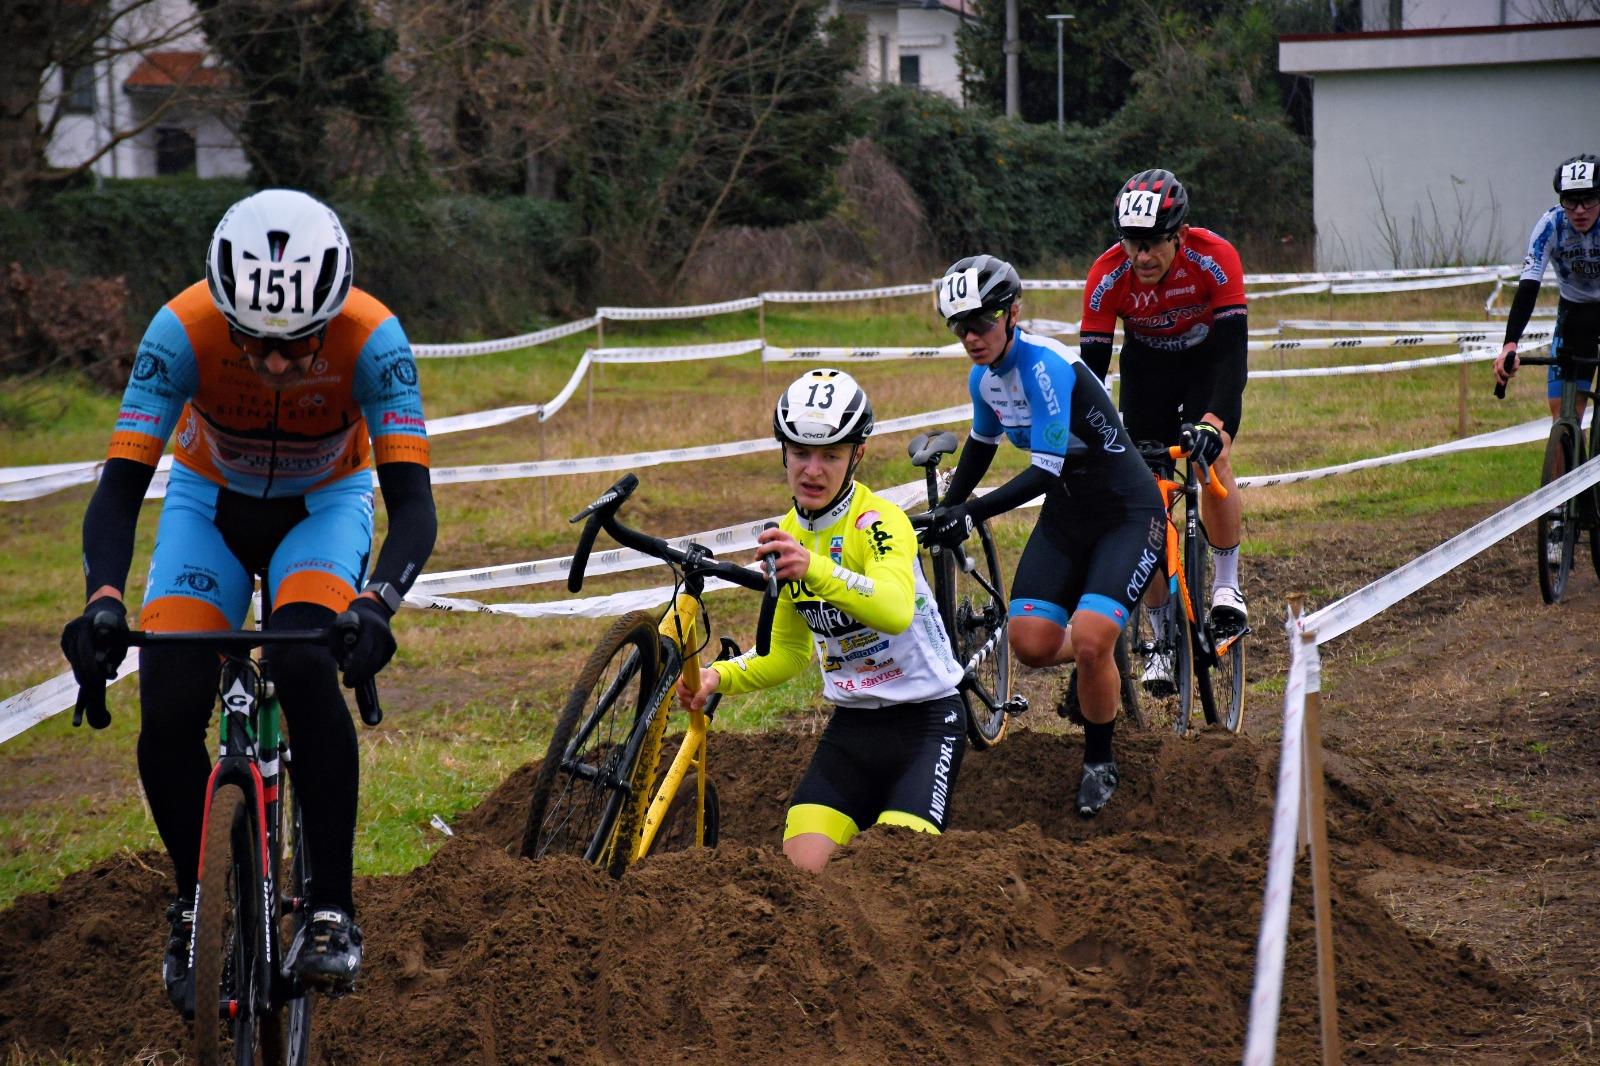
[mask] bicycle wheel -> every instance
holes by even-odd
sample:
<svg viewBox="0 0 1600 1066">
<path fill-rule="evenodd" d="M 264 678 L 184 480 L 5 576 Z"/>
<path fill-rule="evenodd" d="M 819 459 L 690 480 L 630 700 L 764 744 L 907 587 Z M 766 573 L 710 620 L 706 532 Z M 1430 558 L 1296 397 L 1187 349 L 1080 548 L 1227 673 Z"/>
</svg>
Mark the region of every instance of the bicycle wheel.
<svg viewBox="0 0 1600 1066">
<path fill-rule="evenodd" d="M 1188 622 L 1178 597 L 1177 582 L 1159 573 L 1153 578 L 1167 589 L 1164 603 L 1153 606 L 1149 603 L 1150 591 L 1136 604 L 1128 627 L 1132 674 L 1142 693 L 1140 698 L 1143 722 L 1153 725 L 1160 716 L 1169 718 L 1180 735 L 1185 732 L 1193 698 L 1193 662 Z"/>
<path fill-rule="evenodd" d="M 626 770 L 619 765 L 635 722 L 642 716 L 657 675 L 659 640 L 655 620 L 643 612 L 633 612 L 616 621 L 588 658 L 558 718 L 550 744 L 535 781 L 521 847 L 524 859 L 556 854 L 586 855 L 599 830 L 609 831 L 616 821 Z"/>
<path fill-rule="evenodd" d="M 305 903 L 309 896 L 310 875 L 304 843 L 302 813 L 286 766 L 281 780 L 283 830 L 280 837 L 279 886 L 277 910 L 279 952 L 287 951 L 307 918 Z M 311 1038 L 313 998 L 309 991 L 285 981 L 281 982 L 286 998 L 270 1020 L 261 1026 L 262 1059 L 266 1062 L 300 1066 L 311 1061 Z"/>
<path fill-rule="evenodd" d="M 1592 565 L 1597 576 L 1600 577 L 1600 485 L 1585 491 L 1579 498 L 1585 501 L 1583 508 L 1585 522 L 1588 526 L 1588 540 Z M 1587 439 L 1587 449 L 1579 458 L 1580 463 L 1600 454 L 1600 418 L 1592 418 Z"/>
<path fill-rule="evenodd" d="M 193 968 L 196 1002 L 193 1035 L 194 1059 L 203 1066 L 231 1061 L 241 1066 L 255 1066 L 259 1049 L 255 1009 L 258 948 L 262 936 L 260 894 L 261 877 L 259 839 L 255 810 L 239 787 L 230 783 L 216 789 L 207 815 L 198 894 Z"/>
<path fill-rule="evenodd" d="M 637 723 L 626 745 L 635 749 L 630 768 L 619 764 L 617 776 L 627 784 L 617 792 L 618 812 L 613 826 L 598 825 L 587 854 L 590 860 L 605 869 L 610 877 L 619 880 L 633 860 L 642 831 L 645 813 L 653 796 L 668 715 L 663 708 L 645 723 Z M 623 761 L 630 758 L 624 753 Z"/>
<path fill-rule="evenodd" d="M 1241 731 L 1245 678 L 1245 633 L 1225 633 L 1216 638 L 1221 648 L 1216 652 L 1216 664 L 1209 672 L 1208 682 L 1217 701 L 1218 722 L 1230 732 L 1237 733 Z"/>
<path fill-rule="evenodd" d="M 647 853 L 651 855 L 669 851 L 688 850 L 696 846 L 696 798 L 698 786 L 698 772 L 691 770 L 685 777 L 671 803 Z M 705 785 L 705 814 L 704 847 L 715 847 L 720 836 L 720 800 L 714 783 L 708 779 Z"/>
<path fill-rule="evenodd" d="M 1008 604 L 995 541 L 986 522 L 976 527 L 976 543 L 969 541 L 962 552 L 971 569 L 961 565 L 955 551 L 941 551 L 933 564 L 935 577 L 935 599 L 956 658 L 967 673 L 958 687 L 967 710 L 969 742 L 975 750 L 986 750 L 1002 740 L 1006 727 L 1006 703 L 1009 697 Z"/>
<path fill-rule="evenodd" d="M 1541 595 L 1547 604 L 1555 604 L 1562 597 L 1572 566 L 1575 541 L 1577 508 L 1571 499 L 1539 517 L 1536 523 L 1536 548 Z M 1558 424 L 1553 426 L 1547 442 L 1541 485 L 1547 484 L 1574 468 L 1576 442 L 1569 426 Z"/>
<path fill-rule="evenodd" d="M 1119 673 L 1121 710 L 1124 717 L 1133 727 L 1142 730 L 1149 727 L 1140 703 L 1139 692 L 1139 679 L 1132 650 L 1134 644 L 1131 621 L 1119 635 L 1114 646 L 1114 660 Z"/>
</svg>

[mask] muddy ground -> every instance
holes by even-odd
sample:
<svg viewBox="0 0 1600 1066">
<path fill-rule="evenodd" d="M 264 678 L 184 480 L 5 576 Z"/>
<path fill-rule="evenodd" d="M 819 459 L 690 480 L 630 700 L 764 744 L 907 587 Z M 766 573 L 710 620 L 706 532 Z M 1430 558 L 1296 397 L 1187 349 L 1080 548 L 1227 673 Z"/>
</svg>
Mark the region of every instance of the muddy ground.
<svg viewBox="0 0 1600 1066">
<path fill-rule="evenodd" d="M 358 994 L 319 1006 L 317 1057 L 328 1063 L 839 1062 L 1234 1063 L 1241 1054 L 1260 913 L 1281 696 L 1256 691 L 1243 736 L 1119 733 L 1123 787 L 1102 817 L 1084 823 L 1063 808 L 1079 770 L 1079 736 L 1044 729 L 1044 698 L 995 751 L 968 755 L 955 795 L 953 831 L 938 839 L 893 830 L 864 833 L 818 878 L 791 870 L 777 849 L 786 799 L 813 746 L 804 733 L 715 737 L 713 772 L 723 795 L 723 842 L 717 849 L 655 857 L 615 884 L 571 859 L 526 864 L 508 854 L 520 825 L 532 768 L 523 768 L 484 801 L 429 864 L 406 875 L 357 883 L 368 957 Z M 1525 533 L 1324 649 L 1324 710 L 1341 1038 L 1348 1061 L 1502 1063 L 1600 1060 L 1591 1022 L 1600 975 L 1600 890 L 1596 883 L 1600 675 L 1593 667 L 1600 588 L 1584 551 L 1566 605 L 1540 604 Z M 168 883 L 160 855 L 114 859 L 0 913 L 0 1045 L 33 1061 L 178 1062 L 184 1027 L 164 1005 L 157 972 Z M 1317 549 L 1340 567 L 1332 594 L 1347 592 L 1481 516 L 1450 514 L 1401 531 L 1343 525 L 1340 544 Z M 1318 1048 L 1309 880 L 1297 877 L 1278 1061 L 1312 1063 Z M 1284 558 L 1255 560 L 1246 577 L 1258 617 L 1251 680 L 1282 677 L 1284 639 L 1270 616 L 1308 563 Z"/>
</svg>

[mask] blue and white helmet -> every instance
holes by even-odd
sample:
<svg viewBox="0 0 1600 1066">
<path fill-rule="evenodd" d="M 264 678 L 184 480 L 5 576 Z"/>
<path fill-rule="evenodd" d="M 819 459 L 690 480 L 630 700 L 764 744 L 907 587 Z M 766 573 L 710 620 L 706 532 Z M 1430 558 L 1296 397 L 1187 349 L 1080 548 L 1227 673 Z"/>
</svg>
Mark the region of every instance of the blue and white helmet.
<svg viewBox="0 0 1600 1066">
<path fill-rule="evenodd" d="M 868 396 L 848 373 L 834 369 L 817 369 L 809 372 L 792 383 L 778 399 L 774 415 L 774 432 L 778 442 L 812 446 L 823 446 L 841 443 L 862 444 L 871 433 L 874 425 L 874 416 Z"/>
<path fill-rule="evenodd" d="M 302 191 L 269 188 L 235 203 L 224 215 L 213 234 L 207 254 L 206 277 L 214 304 L 238 332 L 254 337 L 294 340 L 320 332 L 342 309 L 352 284 L 353 258 L 347 235 L 333 210 Z"/>
</svg>

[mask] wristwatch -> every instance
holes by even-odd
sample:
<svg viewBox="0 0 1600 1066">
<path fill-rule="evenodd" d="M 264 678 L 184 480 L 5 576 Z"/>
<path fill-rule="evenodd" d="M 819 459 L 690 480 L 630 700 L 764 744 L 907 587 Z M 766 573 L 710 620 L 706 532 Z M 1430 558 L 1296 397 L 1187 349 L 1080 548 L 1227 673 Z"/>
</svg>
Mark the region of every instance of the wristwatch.
<svg viewBox="0 0 1600 1066">
<path fill-rule="evenodd" d="M 390 612 L 391 616 L 398 612 L 403 603 L 403 595 L 393 584 L 385 581 L 368 581 L 363 591 L 369 591 L 375 594 Z"/>
</svg>

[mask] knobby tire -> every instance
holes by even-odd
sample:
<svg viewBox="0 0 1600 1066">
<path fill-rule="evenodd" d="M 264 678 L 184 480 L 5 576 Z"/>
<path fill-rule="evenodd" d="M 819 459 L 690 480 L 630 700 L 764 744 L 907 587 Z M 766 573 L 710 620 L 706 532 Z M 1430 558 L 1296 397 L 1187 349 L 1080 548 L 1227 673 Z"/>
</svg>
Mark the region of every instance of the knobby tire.
<svg viewBox="0 0 1600 1066">
<path fill-rule="evenodd" d="M 283 822 L 280 840 L 278 891 L 278 943 L 280 952 L 287 952 L 308 916 L 305 905 L 308 894 L 309 871 L 303 836 L 303 819 L 286 760 L 280 781 L 280 816 Z M 303 1066 L 311 1061 L 311 1042 L 313 997 L 309 991 L 302 989 L 279 1007 L 270 1023 L 262 1022 L 262 1061 L 290 1066 Z M 301 901 L 298 909 L 294 908 L 293 900 Z"/>
<path fill-rule="evenodd" d="M 987 523 L 977 525 L 975 539 L 964 545 L 981 579 L 961 568 L 953 551 L 941 551 L 934 565 L 936 602 L 958 663 L 964 667 L 978 651 L 988 645 L 990 650 L 958 688 L 967 710 L 968 741 L 976 751 L 991 748 L 1003 738 L 1007 722 L 1004 706 L 1009 696 L 1008 604 L 996 546 Z"/>
<path fill-rule="evenodd" d="M 202 1066 L 214 1066 L 224 1061 L 223 1052 L 231 1042 L 231 1060 L 239 1066 L 255 1066 L 259 1049 L 252 992 L 261 927 L 260 885 L 262 876 L 256 812 L 239 786 L 227 783 L 216 789 L 207 815 L 196 921 L 193 972 L 196 1005 L 193 1032 L 194 1059 Z M 232 999 L 237 1005 L 230 1020 L 223 1019 L 223 1005 Z"/>
<path fill-rule="evenodd" d="M 1541 515 L 1536 522 L 1536 548 L 1540 591 L 1545 603 L 1554 604 L 1562 598 L 1572 567 L 1575 543 L 1577 507 L 1574 500 L 1568 500 L 1553 510 L 1561 517 L 1559 531 L 1553 531 L 1550 511 Z M 1559 423 L 1553 426 L 1547 442 L 1541 481 L 1541 485 L 1547 484 L 1574 468 L 1576 441 L 1569 426 Z M 1552 564 L 1550 557 L 1552 546 L 1557 548 L 1558 562 Z"/>
<path fill-rule="evenodd" d="M 591 844 L 591 853 L 595 855 L 596 864 L 602 866 L 613 879 L 620 879 L 633 860 L 651 798 L 661 757 L 664 733 L 669 719 L 668 708 L 660 706 L 653 715 L 636 723 L 635 732 L 645 729 L 632 762 L 625 775 L 627 790 L 618 794 L 618 813 L 613 827 L 599 827 Z"/>
<path fill-rule="evenodd" d="M 690 770 L 685 776 L 664 817 L 647 854 L 652 855 L 672 851 L 688 850 L 696 846 L 696 803 L 699 771 Z M 705 787 L 705 813 L 704 846 L 715 847 L 720 835 L 720 800 L 714 782 L 707 780 Z"/>
<path fill-rule="evenodd" d="M 619 764 L 629 735 L 642 715 L 658 674 L 659 640 L 656 620 L 644 612 L 633 612 L 617 620 L 588 657 L 569 696 L 558 717 L 552 739 L 535 780 L 520 850 L 525 859 L 555 854 L 587 855 L 596 836 L 610 834 L 620 809 Z"/>
</svg>

